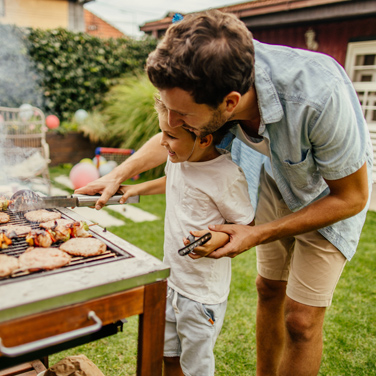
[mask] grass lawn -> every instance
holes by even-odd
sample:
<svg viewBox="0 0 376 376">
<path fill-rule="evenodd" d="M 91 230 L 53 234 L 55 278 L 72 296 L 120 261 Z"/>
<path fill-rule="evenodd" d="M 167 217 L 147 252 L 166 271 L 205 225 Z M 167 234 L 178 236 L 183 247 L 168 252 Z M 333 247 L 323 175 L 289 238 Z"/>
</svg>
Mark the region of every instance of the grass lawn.
<svg viewBox="0 0 376 376">
<path fill-rule="evenodd" d="M 324 353 L 319 376 L 366 376 L 376 375 L 376 237 L 376 212 L 369 212 L 357 252 L 352 261 L 347 264 L 335 292 L 332 305 L 327 311 L 324 327 Z M 255 335 L 255 317 L 257 297 L 254 282 L 257 274 L 255 253 L 253 249 L 233 259 L 233 275 L 228 307 L 225 322 L 215 348 L 216 360 L 216 376 L 242 376 L 255 375 L 256 354 Z M 50 356 L 51 365 L 68 355 L 84 354 L 92 360 L 106 376 L 136 375 L 136 367 L 138 318 L 132 316 L 124 326 L 124 332 L 116 335 Z M 126 218 L 125 226 L 109 228 L 110 231 L 148 252 L 161 259 L 163 255 L 163 216 L 165 204 L 164 195 L 143 197 L 137 206 L 160 217 L 159 221 L 140 223 L 134 223 Z M 55 176 L 62 171 L 58 169 L 52 169 L 51 176 Z M 112 212 L 115 217 L 119 214 Z"/>
</svg>

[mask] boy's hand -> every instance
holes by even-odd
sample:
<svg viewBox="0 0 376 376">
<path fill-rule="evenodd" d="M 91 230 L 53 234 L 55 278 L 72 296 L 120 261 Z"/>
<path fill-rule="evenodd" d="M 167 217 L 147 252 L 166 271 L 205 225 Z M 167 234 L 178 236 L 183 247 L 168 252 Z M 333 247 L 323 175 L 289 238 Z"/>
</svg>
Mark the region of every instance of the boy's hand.
<svg viewBox="0 0 376 376">
<path fill-rule="evenodd" d="M 130 197 L 135 196 L 140 194 L 139 192 L 140 190 L 137 183 L 134 185 L 121 185 L 118 190 L 117 193 L 119 194 L 123 194 L 123 196 L 120 201 L 121 204 L 125 202 Z"/>
<path fill-rule="evenodd" d="M 197 259 L 208 255 L 215 250 L 225 245 L 229 240 L 229 235 L 225 233 L 219 232 L 214 232 L 210 231 L 212 238 L 208 242 L 201 246 L 195 248 L 194 253 L 190 253 L 189 256 L 193 259 Z M 209 231 L 205 230 L 202 230 L 200 231 L 191 231 L 190 233 L 197 238 L 201 237 Z M 183 242 L 185 246 L 190 244 L 189 240 L 184 237 Z"/>
</svg>

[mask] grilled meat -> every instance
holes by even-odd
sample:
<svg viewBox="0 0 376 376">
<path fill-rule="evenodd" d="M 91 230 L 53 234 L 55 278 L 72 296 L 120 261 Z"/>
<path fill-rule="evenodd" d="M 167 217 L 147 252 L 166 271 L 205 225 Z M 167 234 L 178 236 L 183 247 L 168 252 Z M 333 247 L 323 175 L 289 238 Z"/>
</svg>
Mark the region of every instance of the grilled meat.
<svg viewBox="0 0 376 376">
<path fill-rule="evenodd" d="M 29 233 L 26 237 L 26 241 L 30 246 L 34 246 L 46 248 L 50 247 L 56 240 L 50 230 L 33 230 L 29 232 Z"/>
<path fill-rule="evenodd" d="M 6 277 L 12 274 L 15 270 L 19 268 L 19 260 L 15 257 L 1 254 L 0 257 L 0 276 L 1 278 Z"/>
<path fill-rule="evenodd" d="M 42 210 L 35 210 L 27 212 L 24 215 L 27 220 L 31 222 L 45 222 L 61 218 L 61 214 L 59 212 L 55 212 L 49 211 L 45 209 L 40 209 Z"/>
<path fill-rule="evenodd" d="M 39 226 L 44 229 L 52 229 L 60 225 L 66 225 L 70 224 L 74 222 L 73 220 L 60 218 L 61 219 L 52 220 L 45 222 L 40 223 L 40 225 Z"/>
<path fill-rule="evenodd" d="M 21 236 L 20 237 L 26 236 L 32 229 L 30 226 L 14 225 L 7 225 L 5 226 L 1 226 L 0 229 L 2 231 L 6 231 L 6 235 L 10 238 Z"/>
<path fill-rule="evenodd" d="M 78 237 L 91 237 L 92 235 L 88 233 L 89 226 L 83 221 L 74 221 L 63 219 L 58 219 L 58 220 L 41 223 L 39 227 L 50 229 L 57 242 L 59 240 L 66 241 L 71 238 Z"/>
<path fill-rule="evenodd" d="M 20 269 L 25 270 L 31 271 L 46 270 L 52 270 L 61 267 L 70 263 L 71 257 L 67 253 L 63 252 L 56 248 L 30 248 L 19 257 L 19 261 Z"/>
<path fill-rule="evenodd" d="M 0 212 L 0 222 L 1 224 L 6 223 L 10 221 L 10 216 L 6 213 Z"/>
<path fill-rule="evenodd" d="M 106 244 L 99 240 L 94 238 L 73 238 L 60 245 L 60 249 L 65 252 L 71 255 L 76 256 L 84 256 L 82 257 L 96 256 L 102 254 L 106 251 Z"/>
</svg>

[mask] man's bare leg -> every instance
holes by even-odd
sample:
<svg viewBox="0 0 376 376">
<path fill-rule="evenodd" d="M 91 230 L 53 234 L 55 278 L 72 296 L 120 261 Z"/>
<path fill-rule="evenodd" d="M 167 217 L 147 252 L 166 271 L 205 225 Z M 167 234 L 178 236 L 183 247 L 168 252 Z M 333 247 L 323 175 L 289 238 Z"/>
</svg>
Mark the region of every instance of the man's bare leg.
<svg viewBox="0 0 376 376">
<path fill-rule="evenodd" d="M 256 322 L 257 364 L 257 376 L 276 376 L 278 368 L 281 358 L 284 345 L 285 330 L 284 319 L 284 303 L 286 295 L 286 282 L 269 280 L 257 275 L 256 283 L 258 294 L 258 300 Z"/>
<path fill-rule="evenodd" d="M 257 341 L 257 376 L 317 376 L 320 367 L 322 352 L 322 330 L 326 308 L 322 307 L 314 307 L 305 305 L 292 300 L 285 295 L 286 283 L 281 281 L 274 281 L 258 276 L 256 282 L 258 292 L 257 323 L 256 333 Z"/>
<path fill-rule="evenodd" d="M 323 342 L 322 339 L 322 331 L 325 313 L 326 311 L 325 307 L 315 307 L 304 305 L 286 297 L 285 304 L 285 323 L 286 327 L 285 346 L 277 376 L 315 376 L 318 374 L 321 362 Z"/>
<path fill-rule="evenodd" d="M 163 376 L 184 376 L 180 364 L 180 357 L 164 357 L 164 365 Z"/>
</svg>

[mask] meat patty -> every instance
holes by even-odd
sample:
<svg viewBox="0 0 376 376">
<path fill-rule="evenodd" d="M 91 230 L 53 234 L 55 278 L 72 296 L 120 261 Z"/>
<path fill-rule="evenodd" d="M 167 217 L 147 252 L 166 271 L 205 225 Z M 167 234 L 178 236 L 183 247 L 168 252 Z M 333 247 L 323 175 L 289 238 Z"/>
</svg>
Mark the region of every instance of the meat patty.
<svg viewBox="0 0 376 376">
<path fill-rule="evenodd" d="M 10 216 L 6 213 L 0 212 L 0 223 L 6 223 L 10 221 Z"/>
<path fill-rule="evenodd" d="M 42 210 L 35 210 L 27 212 L 24 215 L 27 220 L 31 222 L 44 222 L 56 220 L 61 218 L 61 214 L 59 212 L 55 212 L 49 211 L 45 209 L 40 209 Z"/>
<path fill-rule="evenodd" d="M 15 257 L 2 254 L 0 256 L 0 277 L 6 277 L 12 274 L 15 270 L 19 268 L 19 260 Z"/>
<path fill-rule="evenodd" d="M 46 222 L 40 223 L 40 227 L 45 229 L 49 229 L 62 225 L 64 226 L 75 223 L 74 222 L 73 220 L 72 220 L 60 218 L 61 219 L 51 220 Z"/>
<path fill-rule="evenodd" d="M 85 257 L 94 256 L 100 255 L 106 251 L 106 244 L 99 240 L 94 238 L 73 238 L 60 245 L 60 249 L 65 252 L 71 255 L 76 256 L 81 256 Z"/>
<path fill-rule="evenodd" d="M 70 263 L 71 257 L 67 253 L 63 252 L 56 248 L 30 248 L 19 257 L 19 265 L 22 270 L 36 271 L 39 270 L 51 270 L 59 268 Z"/>
<path fill-rule="evenodd" d="M 0 230 L 5 229 L 6 229 L 6 234 L 8 237 L 19 236 L 25 236 L 33 229 L 29 226 L 15 225 L 5 225 L 7 226 L 2 226 L 1 225 Z"/>
</svg>

